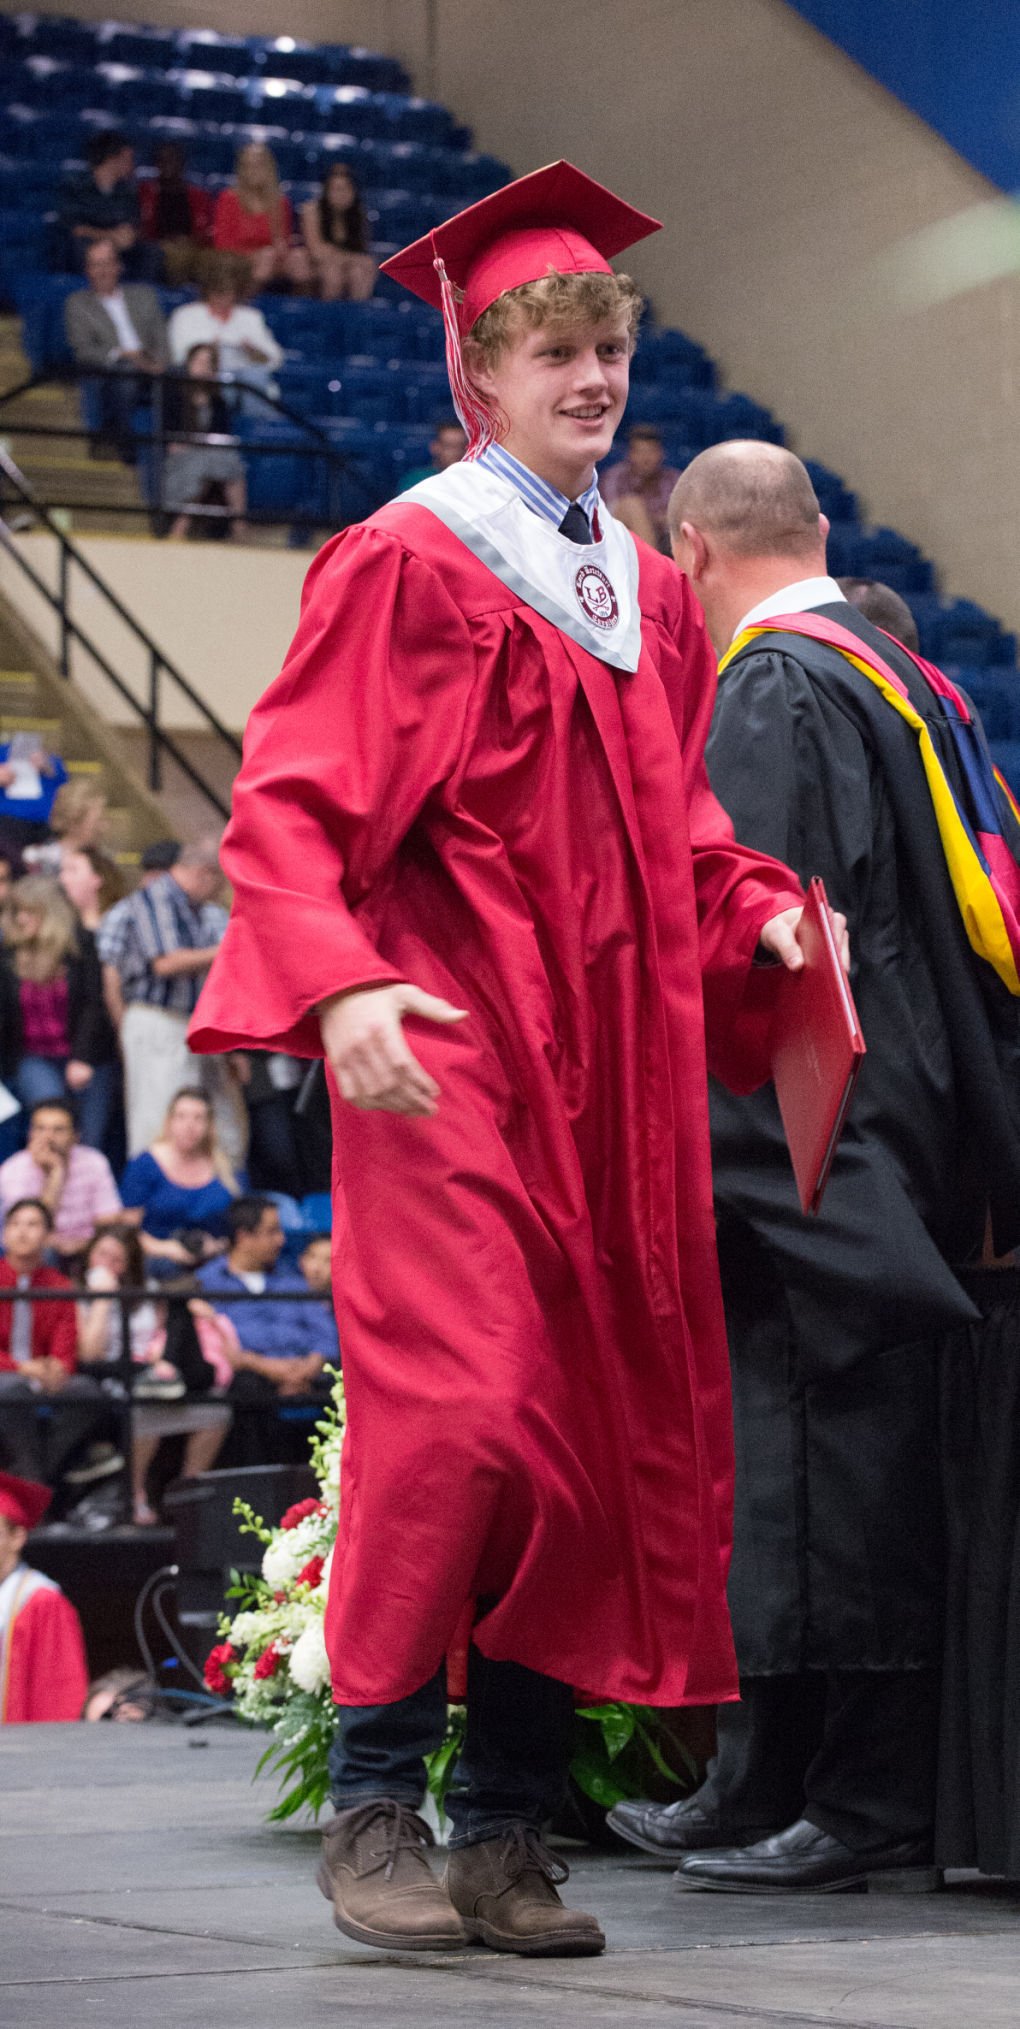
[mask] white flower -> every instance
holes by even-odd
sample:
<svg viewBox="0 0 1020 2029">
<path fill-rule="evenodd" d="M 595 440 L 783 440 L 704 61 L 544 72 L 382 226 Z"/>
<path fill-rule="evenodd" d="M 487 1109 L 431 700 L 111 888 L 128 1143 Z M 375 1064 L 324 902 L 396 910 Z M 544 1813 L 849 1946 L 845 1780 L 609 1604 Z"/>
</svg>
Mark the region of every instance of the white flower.
<svg viewBox="0 0 1020 2029">
<path fill-rule="evenodd" d="M 265 1549 L 262 1564 L 262 1576 L 274 1591 L 284 1590 L 294 1582 L 309 1557 L 299 1529 L 280 1531 Z"/>
<path fill-rule="evenodd" d="M 243 1649 L 256 1642 L 265 1647 L 268 1637 L 266 1633 L 267 1617 L 264 1612 L 249 1611 L 238 1614 L 231 1625 L 229 1639 L 235 1648 Z"/>
<path fill-rule="evenodd" d="M 303 1691 L 317 1693 L 325 1689 L 330 1681 L 330 1665 L 325 1645 L 323 1620 L 317 1615 L 305 1628 L 296 1641 L 289 1657 L 290 1678 Z"/>
</svg>

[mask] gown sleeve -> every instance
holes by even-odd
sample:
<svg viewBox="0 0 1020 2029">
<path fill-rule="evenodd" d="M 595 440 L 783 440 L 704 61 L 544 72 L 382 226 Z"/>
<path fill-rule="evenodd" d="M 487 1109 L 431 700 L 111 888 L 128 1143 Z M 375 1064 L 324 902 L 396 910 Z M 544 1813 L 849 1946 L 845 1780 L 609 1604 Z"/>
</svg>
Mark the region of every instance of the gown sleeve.
<svg viewBox="0 0 1020 2029">
<path fill-rule="evenodd" d="M 358 906 L 370 893 L 433 791 L 454 771 L 476 664 L 467 625 L 435 573 L 388 532 L 360 526 L 326 547 L 309 572 L 299 626 L 283 671 L 252 713 L 221 860 L 235 893 L 230 923 L 193 1018 L 190 1046 L 205 1053 L 250 1046 L 308 1057 L 322 1055 L 316 1006 L 338 992 L 399 980 L 358 923 Z"/>
</svg>

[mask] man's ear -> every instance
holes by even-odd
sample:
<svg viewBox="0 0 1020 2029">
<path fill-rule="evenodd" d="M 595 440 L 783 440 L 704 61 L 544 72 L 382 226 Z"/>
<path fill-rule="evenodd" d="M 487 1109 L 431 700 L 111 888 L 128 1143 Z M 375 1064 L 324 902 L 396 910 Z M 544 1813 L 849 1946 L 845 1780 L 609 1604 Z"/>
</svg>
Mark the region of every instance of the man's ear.
<svg viewBox="0 0 1020 2029">
<path fill-rule="evenodd" d="M 693 524 L 684 520 L 680 526 L 678 536 L 674 538 L 674 555 L 682 542 L 687 552 L 684 567 L 691 583 L 698 583 L 704 575 L 709 559 L 708 545 L 702 532 Z"/>
<path fill-rule="evenodd" d="M 831 524 L 828 517 L 824 513 L 820 513 L 819 518 L 819 529 L 822 542 L 826 543 L 831 528 Z"/>
</svg>

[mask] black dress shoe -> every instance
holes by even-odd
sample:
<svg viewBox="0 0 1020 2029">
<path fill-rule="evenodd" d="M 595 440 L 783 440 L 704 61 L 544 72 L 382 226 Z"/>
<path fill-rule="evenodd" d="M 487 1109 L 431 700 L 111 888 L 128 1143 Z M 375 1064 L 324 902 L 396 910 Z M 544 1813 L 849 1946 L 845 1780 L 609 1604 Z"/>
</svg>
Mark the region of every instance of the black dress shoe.
<svg viewBox="0 0 1020 2029">
<path fill-rule="evenodd" d="M 881 1887 L 902 1892 L 927 1892 L 941 1885 L 941 1872 L 932 1865 L 930 1845 L 913 1840 L 862 1855 L 803 1818 L 785 1830 L 744 1848 L 687 1853 L 674 1878 L 678 1886 L 723 1892 L 756 1894 L 802 1890 L 834 1892 Z"/>
<path fill-rule="evenodd" d="M 646 1852 L 667 1861 L 690 1852 L 729 1846 L 738 1835 L 732 1826 L 724 1827 L 694 1799 L 684 1799 L 664 1806 L 644 1800 L 621 1800 L 607 1815 L 608 1826 L 626 1841 Z M 748 1843 L 768 1836 L 768 1828 L 748 1828 L 742 1835 Z"/>
</svg>

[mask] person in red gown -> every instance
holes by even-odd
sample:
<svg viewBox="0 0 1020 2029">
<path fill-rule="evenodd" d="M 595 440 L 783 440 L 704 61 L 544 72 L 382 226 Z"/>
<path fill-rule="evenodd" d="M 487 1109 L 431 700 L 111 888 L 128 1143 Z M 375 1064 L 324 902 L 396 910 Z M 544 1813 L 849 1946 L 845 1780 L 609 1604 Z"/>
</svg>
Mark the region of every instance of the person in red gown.
<svg viewBox="0 0 1020 2029">
<path fill-rule="evenodd" d="M 89 1682 L 83 1631 L 76 1611 L 53 1581 L 26 1563 L 23 1554 L 30 1531 L 37 1526 L 50 1503 L 50 1489 L 38 1483 L 0 1471 L 0 1724 L 78 1720 Z"/>
<path fill-rule="evenodd" d="M 602 1950 L 596 1919 L 563 1908 L 539 1833 L 566 1786 L 574 1685 L 598 1697 L 667 1705 L 734 1698 L 737 1684 L 725 1596 L 732 1460 L 726 1347 L 714 1246 L 706 1068 L 742 1092 L 765 1080 L 773 968 L 754 964 L 763 947 L 796 968 L 801 888 L 785 867 L 739 846 L 703 770 L 715 668 L 697 606 L 680 574 L 604 512 L 594 475 L 624 411 L 640 295 L 609 259 L 657 225 L 563 162 L 488 197 L 386 265 L 445 314 L 451 384 L 469 439 L 467 458 L 326 544 L 308 575 L 300 625 L 283 673 L 252 714 L 222 861 L 235 895 L 231 924 L 193 1020 L 195 1050 L 270 1049 L 326 1058 L 335 1113 L 334 1273 L 349 1416 L 326 1634 L 340 1716 L 320 1883 L 344 1932 L 379 1945 L 445 1949 L 469 1937 L 525 1954 Z M 445 1734 L 447 1653 L 467 1608 L 472 1614 L 465 1745 L 448 1804 L 454 1830 L 445 1884 L 433 1879 L 423 1849 L 424 1760 Z"/>
</svg>

